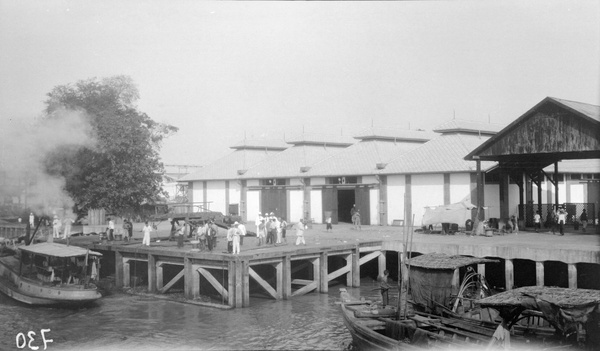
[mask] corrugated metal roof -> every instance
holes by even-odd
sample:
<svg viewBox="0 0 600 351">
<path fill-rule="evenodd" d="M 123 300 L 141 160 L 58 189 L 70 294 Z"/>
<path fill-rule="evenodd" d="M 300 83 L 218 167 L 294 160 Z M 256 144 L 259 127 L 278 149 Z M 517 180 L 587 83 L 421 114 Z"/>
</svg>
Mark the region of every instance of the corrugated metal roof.
<svg viewBox="0 0 600 351">
<path fill-rule="evenodd" d="M 405 153 L 390 161 L 386 167 L 378 173 L 383 174 L 429 173 L 465 172 L 476 171 L 476 161 L 464 161 L 464 156 L 490 138 L 489 137 L 470 134 L 454 133 L 456 134 L 443 134 L 436 138 L 411 151 Z M 494 166 L 496 162 L 481 162 L 482 171 L 488 169 Z"/>
<path fill-rule="evenodd" d="M 567 100 L 550 97 L 548 98 L 558 102 L 576 111 L 597 121 L 600 121 L 600 106 L 584 103 Z"/>
<path fill-rule="evenodd" d="M 430 131 L 418 130 L 410 130 L 397 128 L 381 127 L 371 127 L 362 131 L 353 137 L 356 139 L 360 139 L 365 140 L 370 139 L 404 141 L 420 141 L 424 142 L 432 139 L 438 136 L 438 134 Z"/>
<path fill-rule="evenodd" d="M 258 149 L 279 150 L 283 150 L 290 147 L 283 139 L 243 139 L 229 148 L 236 149 Z"/>
<path fill-rule="evenodd" d="M 278 178 L 306 177 L 306 173 L 301 172 L 300 167 L 309 167 L 318 162 L 342 151 L 346 148 L 334 145 L 326 146 L 307 144 L 302 145 L 296 145 L 281 152 L 274 156 L 255 165 L 246 172 L 241 178 L 245 179 Z"/>
<path fill-rule="evenodd" d="M 239 177 L 238 170 L 246 170 L 250 168 L 254 165 L 268 158 L 285 151 L 277 150 L 251 149 L 240 149 L 234 151 L 228 155 L 204 167 L 198 171 L 180 178 L 179 181 L 213 180 L 219 180 L 238 179 Z"/>
<path fill-rule="evenodd" d="M 489 123 L 485 123 L 476 121 L 458 120 L 454 119 L 446 122 L 432 129 L 436 132 L 441 133 L 461 132 L 478 133 L 492 135 L 497 133 L 505 127 L 505 125 Z"/>
<path fill-rule="evenodd" d="M 76 257 L 85 256 L 86 254 L 98 256 L 102 256 L 102 254 L 94 251 L 75 246 L 68 246 L 63 244 L 55 243 L 40 243 L 31 245 L 18 247 L 20 250 L 36 254 L 57 257 Z"/>
<path fill-rule="evenodd" d="M 306 176 L 328 176 L 351 175 L 365 175 L 378 173 L 377 163 L 386 163 L 391 159 L 401 154 L 414 149 L 422 145 L 422 143 L 410 142 L 396 142 L 388 140 L 366 140 L 353 145 L 336 154 L 313 165 L 310 170 L 306 172 Z"/>
</svg>

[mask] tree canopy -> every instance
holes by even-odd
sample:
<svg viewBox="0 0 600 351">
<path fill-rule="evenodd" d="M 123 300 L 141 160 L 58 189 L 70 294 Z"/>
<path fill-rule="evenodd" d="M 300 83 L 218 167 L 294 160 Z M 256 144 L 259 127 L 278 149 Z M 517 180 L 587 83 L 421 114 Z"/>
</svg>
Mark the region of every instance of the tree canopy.
<svg viewBox="0 0 600 351">
<path fill-rule="evenodd" d="M 139 93 L 132 79 L 126 76 L 115 76 L 99 80 L 95 78 L 79 81 L 74 84 L 56 86 L 47 95 L 45 115 L 49 120 L 61 118 L 61 112 L 66 110 L 79 112 L 88 119 L 96 139 L 93 147 L 77 148 L 66 146 L 53 151 L 46 160 L 47 173 L 64 177 L 66 181 L 65 190 L 73 197 L 79 211 L 94 208 L 102 208 L 117 214 L 136 208 L 145 203 L 153 203 L 162 193 L 161 182 L 164 169 L 159 156 L 161 140 L 179 129 L 173 126 L 155 122 L 146 114 L 138 110 L 135 104 L 139 97 Z"/>
</svg>

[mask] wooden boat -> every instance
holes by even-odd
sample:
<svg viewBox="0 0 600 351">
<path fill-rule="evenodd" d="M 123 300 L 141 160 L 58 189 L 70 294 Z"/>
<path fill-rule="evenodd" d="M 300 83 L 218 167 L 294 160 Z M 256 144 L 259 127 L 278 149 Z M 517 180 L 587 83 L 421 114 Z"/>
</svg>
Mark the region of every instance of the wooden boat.
<svg viewBox="0 0 600 351">
<path fill-rule="evenodd" d="M 600 344 L 600 290 L 534 286 L 528 286 L 507 291 L 482 299 L 477 302 L 482 308 L 492 308 L 497 310 L 502 320 L 495 331 L 494 338 L 499 343 L 503 343 L 505 347 L 510 347 L 512 338 L 519 330 L 532 346 L 536 344 L 536 340 L 541 341 L 543 347 L 550 348 L 574 349 L 578 348 L 590 350 L 597 350 Z M 530 327 L 531 319 L 547 323 L 540 327 Z"/>
<path fill-rule="evenodd" d="M 98 279 L 100 253 L 78 247 L 55 243 L 39 243 L 26 246 L 15 247 L 11 249 L 3 247 L 0 253 L 0 291 L 18 301 L 32 305 L 56 305 L 75 306 L 89 303 L 103 297 L 93 282 Z"/>
<path fill-rule="evenodd" d="M 383 307 L 379 304 L 372 304 L 368 301 L 360 300 L 355 300 L 349 297 L 346 289 L 341 288 L 341 307 L 345 325 L 352 336 L 355 346 L 360 350 L 406 350 L 443 349 L 482 350 L 488 343 L 493 330 L 485 329 L 485 333 L 479 333 L 469 328 L 465 328 L 458 323 L 448 323 L 449 318 L 444 319 L 429 315 L 413 314 L 404 319 L 398 318 L 397 308 L 390 306 Z"/>
</svg>

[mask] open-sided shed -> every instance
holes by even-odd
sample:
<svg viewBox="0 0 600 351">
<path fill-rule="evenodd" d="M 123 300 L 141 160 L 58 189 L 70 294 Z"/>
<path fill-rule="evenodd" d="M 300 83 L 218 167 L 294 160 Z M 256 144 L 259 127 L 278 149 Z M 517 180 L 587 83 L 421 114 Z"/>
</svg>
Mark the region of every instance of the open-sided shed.
<svg viewBox="0 0 600 351">
<path fill-rule="evenodd" d="M 522 206 L 525 202 L 525 196 L 531 197 L 531 187 L 523 191 L 529 180 L 538 186 L 538 204 L 542 203 L 541 184 L 545 175 L 553 184 L 555 188 L 554 205 L 558 204 L 558 161 L 570 159 L 600 159 L 600 106 L 547 97 L 491 138 L 465 156 L 465 160 L 477 160 L 478 177 L 477 194 L 477 207 L 484 207 L 483 190 L 483 178 L 480 168 L 480 161 L 498 161 L 497 172 L 501 175 L 500 188 L 500 209 L 501 217 L 509 217 L 508 200 L 508 188 L 509 176 L 519 187 L 520 197 L 519 201 Z M 554 163 L 554 176 L 547 175 L 542 169 Z M 524 218 L 525 214 L 521 212 L 518 217 Z"/>
</svg>

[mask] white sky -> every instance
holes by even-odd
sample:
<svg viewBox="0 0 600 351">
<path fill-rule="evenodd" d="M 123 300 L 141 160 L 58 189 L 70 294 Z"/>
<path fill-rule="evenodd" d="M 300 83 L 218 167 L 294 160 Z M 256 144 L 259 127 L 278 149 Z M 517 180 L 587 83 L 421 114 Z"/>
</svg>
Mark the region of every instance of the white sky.
<svg viewBox="0 0 600 351">
<path fill-rule="evenodd" d="M 547 96 L 600 105 L 600 1 L 584 1 L 273 2 L 125 1 L 0 1 L 0 123 L 8 123 L 9 119 L 28 120 L 40 115 L 46 95 L 54 86 L 92 77 L 130 75 L 137 84 L 141 95 L 138 107 L 156 121 L 171 123 L 181 130 L 164 142 L 162 154 L 165 164 L 205 164 L 230 153 L 229 146 L 244 138 L 264 135 L 275 138 L 297 131 L 352 134 L 371 126 L 396 126 L 429 129 L 453 118 L 508 124 Z"/>
</svg>

